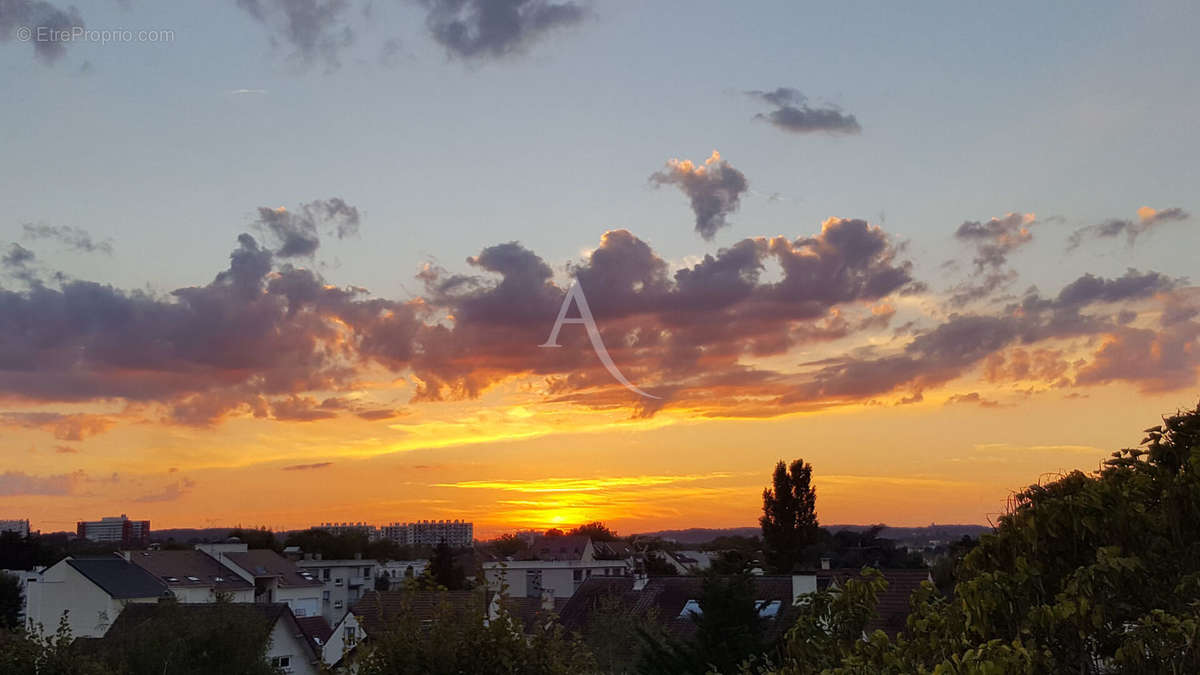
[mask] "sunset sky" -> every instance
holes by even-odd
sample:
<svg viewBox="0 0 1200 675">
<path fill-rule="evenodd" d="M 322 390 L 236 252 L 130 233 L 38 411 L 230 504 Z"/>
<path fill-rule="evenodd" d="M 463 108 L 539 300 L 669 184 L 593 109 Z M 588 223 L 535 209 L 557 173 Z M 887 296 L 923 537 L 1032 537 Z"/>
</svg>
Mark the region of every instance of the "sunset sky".
<svg viewBox="0 0 1200 675">
<path fill-rule="evenodd" d="M 1190 3 L 1079 3 L 979 6 L 530 0 L 228 0 L 212 3 L 14 1 L 0 5 L 0 520 L 27 517 L 42 531 L 73 530 L 75 521 L 125 513 L 160 528 L 247 525 L 294 529 L 326 521 L 474 520 L 477 536 L 601 520 L 623 533 L 681 527 L 754 526 L 773 463 L 800 457 L 812 463 L 822 523 L 987 523 L 1015 489 L 1062 471 L 1094 468 L 1111 450 L 1138 444 L 1143 427 L 1200 399 L 1200 221 L 1196 6 Z M 582 287 L 613 363 L 653 400 L 627 390 L 606 371 L 581 325 L 564 325 L 557 349 L 542 349 L 573 280 Z M 75 40 L 39 40 L 36 36 L 76 28 Z"/>
</svg>

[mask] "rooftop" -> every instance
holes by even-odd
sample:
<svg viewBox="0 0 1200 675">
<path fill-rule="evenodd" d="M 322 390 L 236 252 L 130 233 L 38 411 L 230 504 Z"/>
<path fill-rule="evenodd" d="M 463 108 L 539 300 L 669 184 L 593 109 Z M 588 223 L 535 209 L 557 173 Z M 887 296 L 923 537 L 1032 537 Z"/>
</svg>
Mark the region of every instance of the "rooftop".
<svg viewBox="0 0 1200 675">
<path fill-rule="evenodd" d="M 294 563 L 270 549 L 253 549 L 246 551 L 224 553 L 225 558 L 250 574 L 256 577 L 277 577 L 280 588 L 311 586 L 322 586 L 322 582 L 314 578 L 302 575 Z"/>
<path fill-rule="evenodd" d="M 148 598 L 160 597 L 168 592 L 166 585 L 144 569 L 117 556 L 66 558 L 66 563 L 102 589 L 112 597 L 117 599 Z"/>
<path fill-rule="evenodd" d="M 213 558 L 197 550 L 173 550 L 169 551 L 133 551 L 129 553 L 131 562 L 149 572 L 168 585 L 174 587 L 211 587 L 217 591 L 231 591 L 252 589 L 253 585 L 246 581 L 236 573 Z"/>
</svg>

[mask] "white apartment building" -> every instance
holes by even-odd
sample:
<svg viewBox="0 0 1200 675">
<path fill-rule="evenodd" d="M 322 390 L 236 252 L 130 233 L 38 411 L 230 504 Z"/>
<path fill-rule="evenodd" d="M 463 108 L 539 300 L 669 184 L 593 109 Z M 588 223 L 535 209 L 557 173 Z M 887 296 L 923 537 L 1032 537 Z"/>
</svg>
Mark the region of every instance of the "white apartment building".
<svg viewBox="0 0 1200 675">
<path fill-rule="evenodd" d="M 326 560 L 321 558 L 320 554 L 308 554 L 302 559 L 295 562 L 302 576 L 319 582 L 323 585 L 322 590 L 321 614 L 331 626 L 337 624 L 353 604 L 366 593 L 374 589 L 375 577 L 379 575 L 379 566 L 375 561 L 362 559 Z"/>
<path fill-rule="evenodd" d="M 380 530 L 376 526 L 368 524 L 364 522 L 348 522 L 336 523 L 328 522 L 320 524 L 317 529 L 322 529 L 334 535 L 339 535 L 352 532 L 361 532 L 367 535 L 369 540 L 373 541 L 380 538 Z"/>
<path fill-rule="evenodd" d="M 77 536 L 94 542 L 115 543 L 120 543 L 124 545 L 131 545 L 148 543 L 150 534 L 150 522 L 146 520 L 130 520 L 124 513 L 117 517 L 104 517 L 97 521 L 78 521 L 77 526 Z"/>
<path fill-rule="evenodd" d="M 10 519 L 6 520 L 0 520 L 0 533 L 7 532 L 13 532 L 22 537 L 27 537 L 30 532 L 30 521 L 27 519 Z"/>
<path fill-rule="evenodd" d="M 382 536 L 402 545 L 423 545 L 436 546 L 443 541 L 453 548 L 461 548 L 474 546 L 473 523 L 459 520 L 423 520 L 409 523 L 391 523 L 381 528 Z"/>
</svg>

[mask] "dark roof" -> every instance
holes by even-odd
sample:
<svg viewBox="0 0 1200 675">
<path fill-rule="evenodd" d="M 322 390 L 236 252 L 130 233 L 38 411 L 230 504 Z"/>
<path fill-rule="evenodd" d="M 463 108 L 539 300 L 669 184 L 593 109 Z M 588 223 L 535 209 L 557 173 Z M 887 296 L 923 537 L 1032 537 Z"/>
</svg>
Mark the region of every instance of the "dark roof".
<svg viewBox="0 0 1200 675">
<path fill-rule="evenodd" d="M 887 569 L 880 572 L 888 583 L 888 588 L 878 596 L 876 608 L 877 616 L 869 622 L 866 629 L 868 633 L 881 630 L 893 637 L 905 628 L 910 609 L 909 599 L 912 593 L 921 586 L 922 582 L 930 580 L 930 571 L 925 569 Z M 841 585 L 848 579 L 856 579 L 862 577 L 858 569 L 837 569 L 817 571 L 818 584 L 822 587 L 827 587 L 830 583 Z"/>
<path fill-rule="evenodd" d="M 304 635 L 317 651 L 321 650 L 332 634 L 333 630 L 326 621 L 323 616 L 318 615 L 314 616 L 297 617 L 296 622 Z"/>
<path fill-rule="evenodd" d="M 170 551 L 134 551 L 130 553 L 130 561 L 149 572 L 171 587 L 211 587 L 217 591 L 230 591 L 252 589 L 254 586 L 212 557 L 196 550 L 172 550 Z"/>
<path fill-rule="evenodd" d="M 120 599 L 160 597 L 168 592 L 167 586 L 147 571 L 117 556 L 92 558 L 67 558 L 65 562 L 102 589 L 112 597 Z"/>
<path fill-rule="evenodd" d="M 528 558 L 540 560 L 580 560 L 590 540 L 586 535 L 564 536 L 541 536 L 535 539 L 527 553 Z"/>
<path fill-rule="evenodd" d="M 670 631 L 679 637 L 686 637 L 695 632 L 696 625 L 684 611 L 688 601 L 701 599 L 704 578 L 695 576 L 651 577 L 641 590 L 633 590 L 637 580 L 631 577 L 592 577 L 583 583 L 562 609 L 559 615 L 560 621 L 568 630 L 582 631 L 601 600 L 607 596 L 618 602 L 633 616 L 644 616 L 653 609 L 658 620 Z M 792 606 L 792 578 L 788 576 L 755 576 L 754 580 L 755 598 L 762 603 L 779 602 L 779 611 L 774 618 L 767 618 L 767 634 L 769 638 L 777 637 L 790 626 L 795 613 L 788 611 Z"/>
<path fill-rule="evenodd" d="M 552 607 L 543 606 L 543 598 L 501 596 L 501 603 L 503 608 L 522 625 L 523 629 L 528 632 L 536 626 L 539 622 L 547 619 L 554 620 L 568 601 L 568 598 L 554 598 Z M 491 608 L 497 594 L 489 591 L 487 599 L 487 607 Z"/>
<path fill-rule="evenodd" d="M 255 577 L 278 577 L 278 583 L 281 588 L 310 586 L 315 587 L 323 586 L 322 582 L 314 578 L 303 576 L 293 561 L 287 559 L 270 549 L 253 549 L 243 552 L 226 552 L 225 557 L 236 565 Z"/>
<path fill-rule="evenodd" d="M 400 590 L 396 591 L 370 591 L 355 603 L 350 610 L 357 618 L 366 635 L 385 631 L 388 623 L 401 616 L 408 615 L 422 622 L 431 621 L 442 611 L 448 611 L 454 614 L 464 614 L 472 610 L 483 612 L 485 599 L 484 594 L 474 591 L 445 591 Z"/>
<path fill-rule="evenodd" d="M 189 604 L 170 602 L 166 603 L 131 603 L 126 605 L 96 647 L 102 648 L 105 643 L 109 644 L 124 640 L 137 640 L 144 629 L 172 612 L 183 612 L 186 618 L 217 614 L 221 616 L 237 615 L 249 619 L 257 629 L 255 633 L 245 636 L 250 640 L 262 643 L 270 639 L 273 628 L 280 621 L 284 621 L 309 649 L 308 660 L 315 661 L 320 653 L 305 636 L 289 607 L 283 603 L 199 603 Z M 205 625 L 200 621 L 182 621 L 175 625 L 186 627 Z"/>
</svg>

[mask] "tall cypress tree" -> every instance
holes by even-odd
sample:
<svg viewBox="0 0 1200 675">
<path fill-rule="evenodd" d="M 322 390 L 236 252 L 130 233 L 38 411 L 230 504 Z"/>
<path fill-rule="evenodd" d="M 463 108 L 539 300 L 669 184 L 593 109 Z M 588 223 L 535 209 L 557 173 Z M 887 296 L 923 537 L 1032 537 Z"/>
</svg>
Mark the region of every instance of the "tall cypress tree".
<svg viewBox="0 0 1200 675">
<path fill-rule="evenodd" d="M 776 572 L 786 574 L 802 561 L 804 549 L 818 540 L 819 526 L 815 509 L 815 489 L 811 486 L 812 466 L 797 458 L 788 466 L 781 460 L 776 465 L 773 476 L 773 487 L 763 490 L 763 515 L 760 520 L 763 535 L 764 555 L 769 566 Z"/>
</svg>

